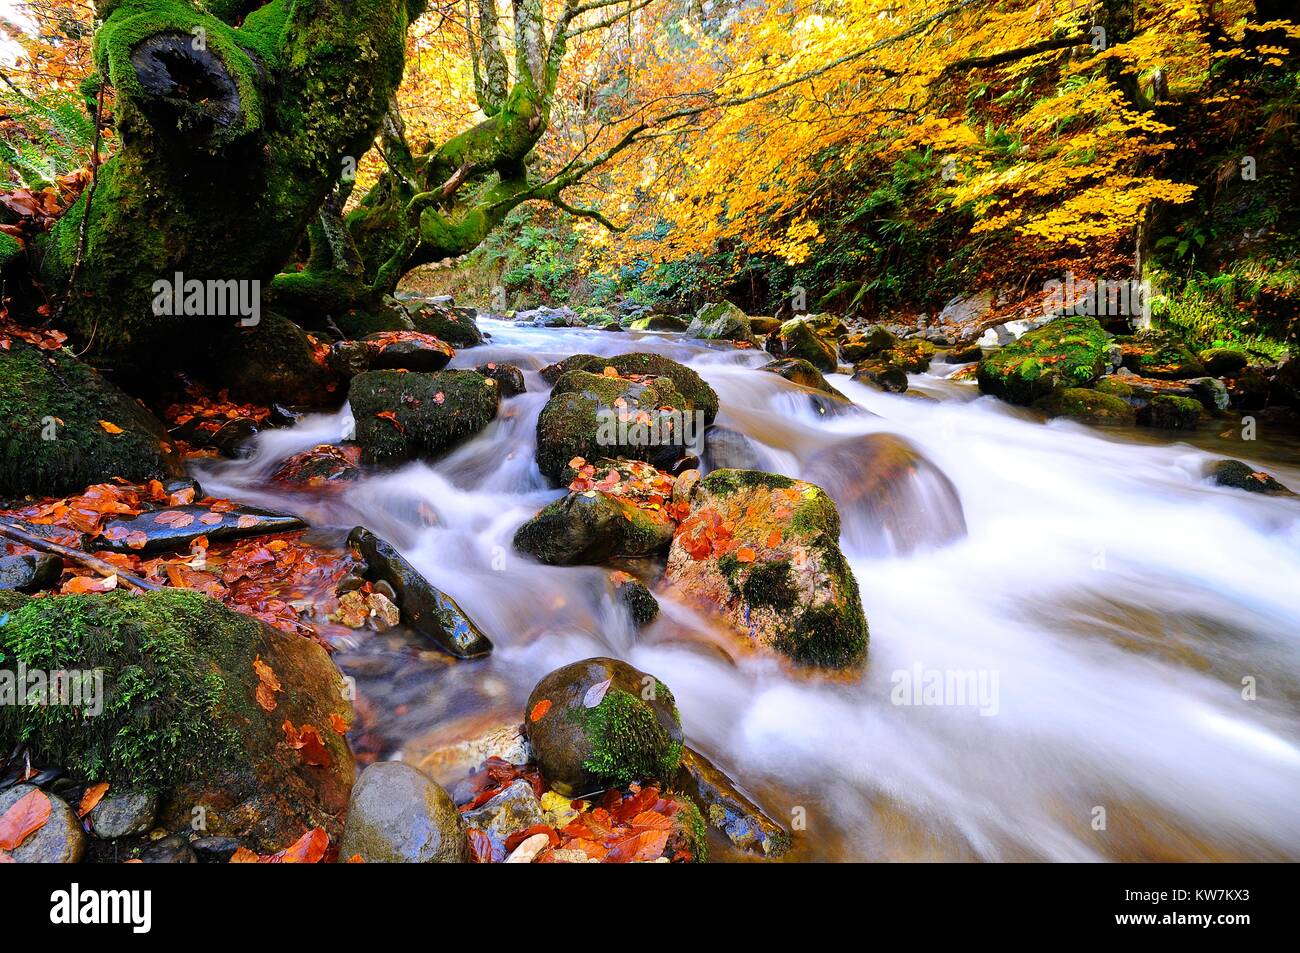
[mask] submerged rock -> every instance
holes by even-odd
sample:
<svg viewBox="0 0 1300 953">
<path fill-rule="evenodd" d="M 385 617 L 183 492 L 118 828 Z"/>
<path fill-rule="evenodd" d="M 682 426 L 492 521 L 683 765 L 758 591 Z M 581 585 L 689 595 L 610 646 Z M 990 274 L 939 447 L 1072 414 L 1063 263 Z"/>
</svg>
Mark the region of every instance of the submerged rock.
<svg viewBox="0 0 1300 953">
<path fill-rule="evenodd" d="M 1266 472 L 1255 470 L 1246 463 L 1236 460 L 1220 460 L 1213 464 L 1210 471 L 1210 477 L 1216 485 L 1267 495 L 1290 495 L 1291 491 L 1286 486 Z"/>
<path fill-rule="evenodd" d="M 868 629 L 855 579 L 838 545 L 841 524 L 835 505 L 823 490 L 812 484 L 758 471 L 717 470 L 698 482 L 691 493 L 690 514 L 681 524 L 668 555 L 667 578 L 691 600 L 715 607 L 733 626 L 756 643 L 774 649 L 799 663 L 832 668 L 845 668 L 861 663 L 867 649 Z"/>
<path fill-rule="evenodd" d="M 682 753 L 682 729 L 673 694 L 665 684 L 623 662 L 609 658 L 593 658 L 567 665 L 548 674 L 534 688 L 527 701 L 525 726 L 543 776 L 559 793 L 572 797 L 640 781 L 671 782 L 676 776 Z"/>
<path fill-rule="evenodd" d="M 345 862 L 355 856 L 368 863 L 463 863 L 468 861 L 468 848 L 463 821 L 448 793 L 430 778 L 414 768 L 400 762 L 377 762 L 367 767 L 359 777 L 350 797 L 347 820 L 339 845 L 339 859 Z"/>
<path fill-rule="evenodd" d="M 121 477 L 135 483 L 181 475 L 181 463 L 170 447 L 162 424 L 142 405 L 64 350 L 42 350 L 15 339 L 8 350 L 0 350 L 0 417 L 5 423 L 0 445 L 0 498 L 80 492 L 87 486 Z"/>
<path fill-rule="evenodd" d="M 783 358 L 771 362 L 761 367 L 760 370 L 776 374 L 786 380 L 799 385 L 847 402 L 848 398 L 830 384 L 819 370 L 810 363 L 799 358 Z"/>
<path fill-rule="evenodd" d="M 705 821 L 724 835 L 737 849 L 767 857 L 777 857 L 787 852 L 790 846 L 790 834 L 749 798 L 727 775 L 701 754 L 689 747 L 683 747 L 678 786 L 700 806 Z"/>
<path fill-rule="evenodd" d="M 403 622 L 457 658 L 468 659 L 484 656 L 492 652 L 492 643 L 451 597 L 432 585 L 389 543 L 363 527 L 355 527 L 348 536 L 348 547 L 365 563 L 367 579 L 386 582 L 393 589 Z"/>
<path fill-rule="evenodd" d="M 1110 362 L 1110 338 L 1094 318 L 1086 316 L 1067 316 L 1055 319 L 997 350 L 979 363 L 978 378 L 981 390 L 1015 404 L 1028 405 L 1059 387 L 1081 387 L 1093 382 L 1105 372 Z"/>
<path fill-rule="evenodd" d="M 768 455 L 749 437 L 740 431 L 714 424 L 705 431 L 705 448 L 703 459 L 704 468 L 708 471 L 725 468 L 734 469 L 761 470 L 770 468 L 771 462 Z"/>
<path fill-rule="evenodd" d="M 356 440 L 362 446 L 362 462 L 377 464 L 396 464 L 422 458 L 432 458 L 480 432 L 497 414 L 500 394 L 496 381 L 468 370 L 446 370 L 434 373 L 406 373 L 388 370 L 366 372 L 352 379 L 348 397 L 356 424 Z"/>
<path fill-rule="evenodd" d="M 755 340 L 748 316 L 739 308 L 730 302 L 724 301 L 716 304 L 709 303 L 702 306 L 691 321 L 686 332 L 688 336 L 703 339 L 740 341 L 753 344 Z"/>
<path fill-rule="evenodd" d="M 355 481 L 362 475 L 359 466 L 360 448 L 354 444 L 342 445 L 322 444 L 292 456 L 283 461 L 272 475 L 272 480 L 279 483 L 305 487 L 318 487 L 344 485 Z"/>
<path fill-rule="evenodd" d="M 43 791 L 34 785 L 23 783 L 0 792 L 0 818 L 21 800 L 33 795 L 47 800 L 50 808 L 49 817 L 43 825 L 9 850 L 8 855 L 14 863 L 73 864 L 80 862 L 86 846 L 86 838 L 72 809 L 59 797 Z"/>
<path fill-rule="evenodd" d="M 853 549 L 879 555 L 904 555 L 921 550 L 945 545 L 966 536 L 966 525 L 960 495 L 950 479 L 909 441 L 895 434 L 879 433 L 841 440 L 809 456 L 803 471 L 810 482 L 825 489 L 838 508 L 845 538 L 853 543 Z"/>
<path fill-rule="evenodd" d="M 354 761 L 338 725 L 346 728 L 353 716 L 341 675 L 323 647 L 313 640 L 281 632 L 193 591 L 166 589 L 137 595 L 120 590 L 90 596 L 72 595 L 30 599 L 5 592 L 7 623 L 0 627 L 0 655 L 32 670 L 57 668 L 103 673 L 102 710 L 93 718 L 72 717 L 69 706 L 0 706 L 0 737 L 25 737 L 32 747 L 76 776 L 161 792 L 159 825 L 172 831 L 189 825 L 194 805 L 207 805 L 208 832 L 241 837 L 261 852 L 273 852 L 295 841 L 305 828 L 322 827 L 336 837 L 354 777 Z M 273 671 L 280 688 L 268 698 L 254 660 Z"/>
</svg>

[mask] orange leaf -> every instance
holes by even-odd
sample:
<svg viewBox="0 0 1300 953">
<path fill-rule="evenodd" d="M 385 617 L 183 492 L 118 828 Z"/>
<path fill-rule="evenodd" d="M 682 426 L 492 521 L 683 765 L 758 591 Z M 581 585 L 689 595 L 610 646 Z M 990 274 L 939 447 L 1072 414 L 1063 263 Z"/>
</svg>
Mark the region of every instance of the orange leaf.
<svg viewBox="0 0 1300 953">
<path fill-rule="evenodd" d="M 330 713 L 330 720 L 331 726 L 336 733 L 344 735 L 347 731 L 347 726 L 346 722 L 341 716 L 336 713 Z"/>
<path fill-rule="evenodd" d="M 168 510 L 157 514 L 154 518 L 155 523 L 180 529 L 189 526 L 194 520 L 193 516 L 184 512 L 173 510 Z"/>
<path fill-rule="evenodd" d="M 98 422 L 101 428 L 107 433 L 113 435 L 121 434 L 124 430 L 122 428 L 108 421 L 100 420 Z"/>
<path fill-rule="evenodd" d="M 89 814 L 100 801 L 109 788 L 109 782 L 100 782 L 87 788 L 80 802 L 77 813 L 79 817 L 84 817 Z"/>
<path fill-rule="evenodd" d="M 530 722 L 534 723 L 541 719 L 549 710 L 552 705 L 551 701 L 547 699 L 543 699 L 536 704 L 530 713 Z"/>
<path fill-rule="evenodd" d="M 0 850 L 8 851 L 16 849 L 31 835 L 43 827 L 51 813 L 52 807 L 48 796 L 41 789 L 34 788 L 15 802 L 0 818 Z"/>
<path fill-rule="evenodd" d="M 739 549 L 736 553 L 736 558 L 739 563 L 749 563 L 754 561 L 756 557 L 755 551 L 751 548 L 746 546 Z"/>
<path fill-rule="evenodd" d="M 405 429 L 398 420 L 394 411 L 381 411 L 376 413 L 375 417 L 382 419 L 387 420 L 400 432 L 404 433 Z"/>
<path fill-rule="evenodd" d="M 282 691 L 281 683 L 271 667 L 260 659 L 260 654 L 253 661 L 252 665 L 260 681 L 255 692 L 258 705 L 266 712 L 273 712 L 278 705 L 274 693 Z"/>
</svg>

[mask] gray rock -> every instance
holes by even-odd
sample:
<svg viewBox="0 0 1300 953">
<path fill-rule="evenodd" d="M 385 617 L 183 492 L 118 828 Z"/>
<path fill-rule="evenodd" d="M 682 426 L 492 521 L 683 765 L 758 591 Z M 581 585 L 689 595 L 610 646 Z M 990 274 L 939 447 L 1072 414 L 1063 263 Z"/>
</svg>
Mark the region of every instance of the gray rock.
<svg viewBox="0 0 1300 953">
<path fill-rule="evenodd" d="M 1214 411 L 1223 411 L 1228 408 L 1230 400 L 1229 393 L 1223 381 L 1217 378 L 1207 377 L 1189 379 L 1184 382 L 1192 391 L 1195 397 L 1200 400 L 1207 410 Z"/>
<path fill-rule="evenodd" d="M 357 854 L 366 863 L 466 863 L 468 850 L 463 821 L 447 791 L 415 768 L 400 762 L 379 762 L 366 767 L 352 790 L 347 818 L 339 847 L 339 857 L 346 860 Z"/>
<path fill-rule="evenodd" d="M 503 791 L 477 809 L 463 813 L 463 818 L 467 827 L 479 830 L 486 834 L 492 843 L 494 859 L 504 859 L 506 853 L 505 842 L 511 835 L 539 824 L 546 824 L 546 819 L 530 782 L 521 779 L 514 782 Z"/>
<path fill-rule="evenodd" d="M 195 853 L 188 842 L 179 835 L 171 835 L 157 841 L 145 848 L 139 853 L 138 858 L 142 863 L 153 864 L 194 864 L 199 862 Z"/>
<path fill-rule="evenodd" d="M 89 814 L 96 837 L 108 840 L 143 834 L 153 827 L 157 812 L 157 797 L 141 789 L 124 788 L 120 790 L 111 789 Z"/>
<path fill-rule="evenodd" d="M 236 838 L 213 835 L 197 838 L 190 842 L 190 846 L 200 863 L 226 863 L 241 845 Z"/>
<path fill-rule="evenodd" d="M 76 863 L 80 861 L 86 847 L 86 838 L 72 809 L 59 797 L 43 792 L 50 802 L 51 812 L 45 824 L 26 838 L 23 842 L 9 852 L 12 859 L 18 863 Z M 20 784 L 0 793 L 0 816 L 4 815 L 14 804 L 31 792 L 40 790 L 31 784 Z"/>
<path fill-rule="evenodd" d="M 29 593 L 52 587 L 57 581 L 62 571 L 62 561 L 57 557 L 44 554 L 24 554 L 22 555 L 0 557 L 0 590 L 16 590 Z"/>
</svg>

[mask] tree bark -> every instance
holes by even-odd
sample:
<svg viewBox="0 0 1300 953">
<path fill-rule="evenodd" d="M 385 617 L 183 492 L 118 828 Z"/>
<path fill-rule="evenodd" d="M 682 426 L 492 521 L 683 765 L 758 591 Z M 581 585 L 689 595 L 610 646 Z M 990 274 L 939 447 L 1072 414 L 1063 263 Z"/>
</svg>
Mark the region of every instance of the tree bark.
<svg viewBox="0 0 1300 953">
<path fill-rule="evenodd" d="M 49 289 L 66 289 L 65 322 L 79 345 L 102 363 L 126 372 L 139 371 L 181 351 L 192 353 L 205 334 L 237 326 L 242 315 L 200 313 L 159 314 L 156 281 L 269 282 L 290 257 L 337 185 L 349 157 L 355 162 L 370 147 L 402 75 L 406 26 L 424 0 L 274 0 L 259 7 L 254 0 L 214 0 L 201 10 L 185 0 L 99 0 L 96 11 L 103 21 L 93 45 L 99 81 L 111 87 L 119 150 L 99 171 L 99 185 L 88 210 L 84 194 L 38 246 L 39 276 Z M 84 219 L 84 260 L 76 265 Z"/>
</svg>

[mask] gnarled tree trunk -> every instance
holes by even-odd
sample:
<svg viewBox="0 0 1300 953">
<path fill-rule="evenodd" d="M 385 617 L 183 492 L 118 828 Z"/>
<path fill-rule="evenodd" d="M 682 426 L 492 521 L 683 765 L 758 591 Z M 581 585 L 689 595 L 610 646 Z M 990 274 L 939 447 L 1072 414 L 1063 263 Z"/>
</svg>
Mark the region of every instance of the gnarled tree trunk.
<svg viewBox="0 0 1300 953">
<path fill-rule="evenodd" d="M 349 156 L 354 163 L 370 147 L 402 75 L 406 27 L 424 0 L 215 0 L 202 9 L 184 0 L 98 0 L 97 12 L 104 22 L 94 39 L 98 77 L 111 88 L 119 150 L 100 170 L 93 196 L 85 192 L 36 249 L 40 276 L 54 293 L 71 285 L 62 317 L 66 326 L 101 361 L 129 373 L 193 345 L 206 333 L 238 325 L 238 315 L 159 313 L 155 282 L 175 280 L 269 282 L 290 257 L 339 180 Z"/>
</svg>

